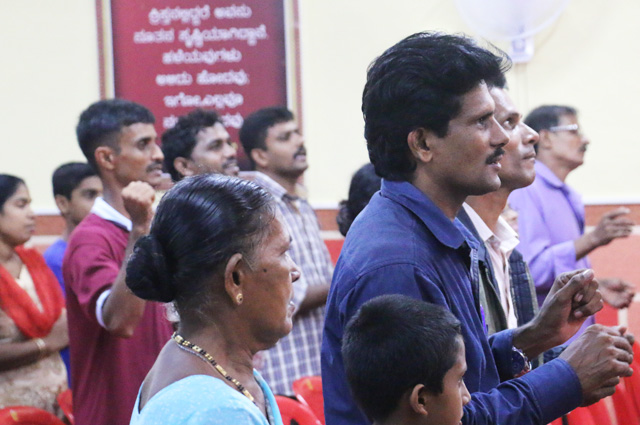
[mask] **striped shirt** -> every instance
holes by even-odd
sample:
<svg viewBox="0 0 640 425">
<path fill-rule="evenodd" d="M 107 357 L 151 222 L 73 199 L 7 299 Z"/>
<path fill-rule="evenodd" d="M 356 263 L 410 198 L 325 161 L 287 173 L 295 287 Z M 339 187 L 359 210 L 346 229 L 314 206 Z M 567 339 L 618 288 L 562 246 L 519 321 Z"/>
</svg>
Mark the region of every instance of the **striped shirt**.
<svg viewBox="0 0 640 425">
<path fill-rule="evenodd" d="M 269 192 L 274 198 L 284 223 L 292 238 L 289 254 L 301 270 L 301 278 L 293 283 L 294 293 L 293 300 L 297 309 L 305 298 L 308 286 L 327 284 L 331 282 L 333 268 L 328 250 L 321 236 L 319 226 L 315 212 L 309 203 L 302 198 L 289 195 L 283 187 L 262 172 L 243 173 L 243 177 L 253 181 Z M 324 318 L 324 305 L 294 317 L 293 328 L 290 334 L 279 341 L 273 348 L 259 353 L 256 366 L 275 394 L 293 395 L 292 383 L 301 377 L 320 374 L 320 351 Z"/>
</svg>

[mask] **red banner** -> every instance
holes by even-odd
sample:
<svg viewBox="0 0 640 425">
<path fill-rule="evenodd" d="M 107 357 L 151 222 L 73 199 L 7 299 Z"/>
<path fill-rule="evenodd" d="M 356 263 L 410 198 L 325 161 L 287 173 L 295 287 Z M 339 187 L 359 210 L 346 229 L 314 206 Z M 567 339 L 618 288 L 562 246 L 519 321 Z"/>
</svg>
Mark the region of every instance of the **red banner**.
<svg viewBox="0 0 640 425">
<path fill-rule="evenodd" d="M 261 107 L 287 104 L 284 9 L 282 0 L 246 0 L 241 2 L 225 1 L 208 2 L 201 0 L 111 0 L 111 14 L 113 42 L 114 85 L 116 96 L 138 102 L 148 107 L 156 115 L 158 135 L 174 125 L 178 117 L 198 107 L 217 110 L 234 141 L 245 116 Z"/>
</svg>

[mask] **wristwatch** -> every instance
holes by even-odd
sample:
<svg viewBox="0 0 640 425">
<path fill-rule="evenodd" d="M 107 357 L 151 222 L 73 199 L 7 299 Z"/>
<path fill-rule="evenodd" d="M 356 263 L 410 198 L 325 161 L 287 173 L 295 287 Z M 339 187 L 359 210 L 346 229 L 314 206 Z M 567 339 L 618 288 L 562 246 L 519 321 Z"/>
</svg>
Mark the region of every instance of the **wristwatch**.
<svg viewBox="0 0 640 425">
<path fill-rule="evenodd" d="M 512 374 L 514 378 L 520 377 L 527 373 L 531 370 L 531 364 L 529 360 L 525 354 L 519 349 L 515 347 L 512 347 Z"/>
</svg>

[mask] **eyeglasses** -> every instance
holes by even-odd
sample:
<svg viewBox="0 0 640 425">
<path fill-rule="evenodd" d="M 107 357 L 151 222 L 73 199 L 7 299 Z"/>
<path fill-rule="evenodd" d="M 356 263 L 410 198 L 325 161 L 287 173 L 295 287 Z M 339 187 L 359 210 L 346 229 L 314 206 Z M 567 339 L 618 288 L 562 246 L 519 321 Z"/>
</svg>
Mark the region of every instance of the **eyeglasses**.
<svg viewBox="0 0 640 425">
<path fill-rule="evenodd" d="M 578 124 L 567 124 L 569 125 L 553 126 L 548 129 L 549 131 L 554 133 L 563 131 L 567 131 L 572 133 L 575 134 L 580 134 L 580 129 Z"/>
</svg>

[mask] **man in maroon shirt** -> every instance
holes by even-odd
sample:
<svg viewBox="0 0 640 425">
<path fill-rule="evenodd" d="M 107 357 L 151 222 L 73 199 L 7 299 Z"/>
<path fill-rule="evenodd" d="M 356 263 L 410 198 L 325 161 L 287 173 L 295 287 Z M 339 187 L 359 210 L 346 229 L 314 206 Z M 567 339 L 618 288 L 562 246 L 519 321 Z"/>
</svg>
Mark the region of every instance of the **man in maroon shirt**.
<svg viewBox="0 0 640 425">
<path fill-rule="evenodd" d="M 152 215 L 152 205 L 155 195 L 154 187 L 162 182 L 162 153 L 156 142 L 157 136 L 153 125 L 154 117 L 145 107 L 125 100 L 113 99 L 96 102 L 82 113 L 76 130 L 79 144 L 89 163 L 97 170 L 104 187 L 103 198 L 97 198 L 91 213 L 72 233 L 63 263 L 63 273 L 67 288 L 67 302 L 72 369 L 74 374 L 73 389 L 75 424 L 80 425 L 125 424 L 129 422 L 138 389 L 160 350 L 169 337 L 171 329 L 163 305 L 144 301 L 134 296 L 125 285 L 126 259 L 139 238 L 148 233 Z"/>
</svg>

